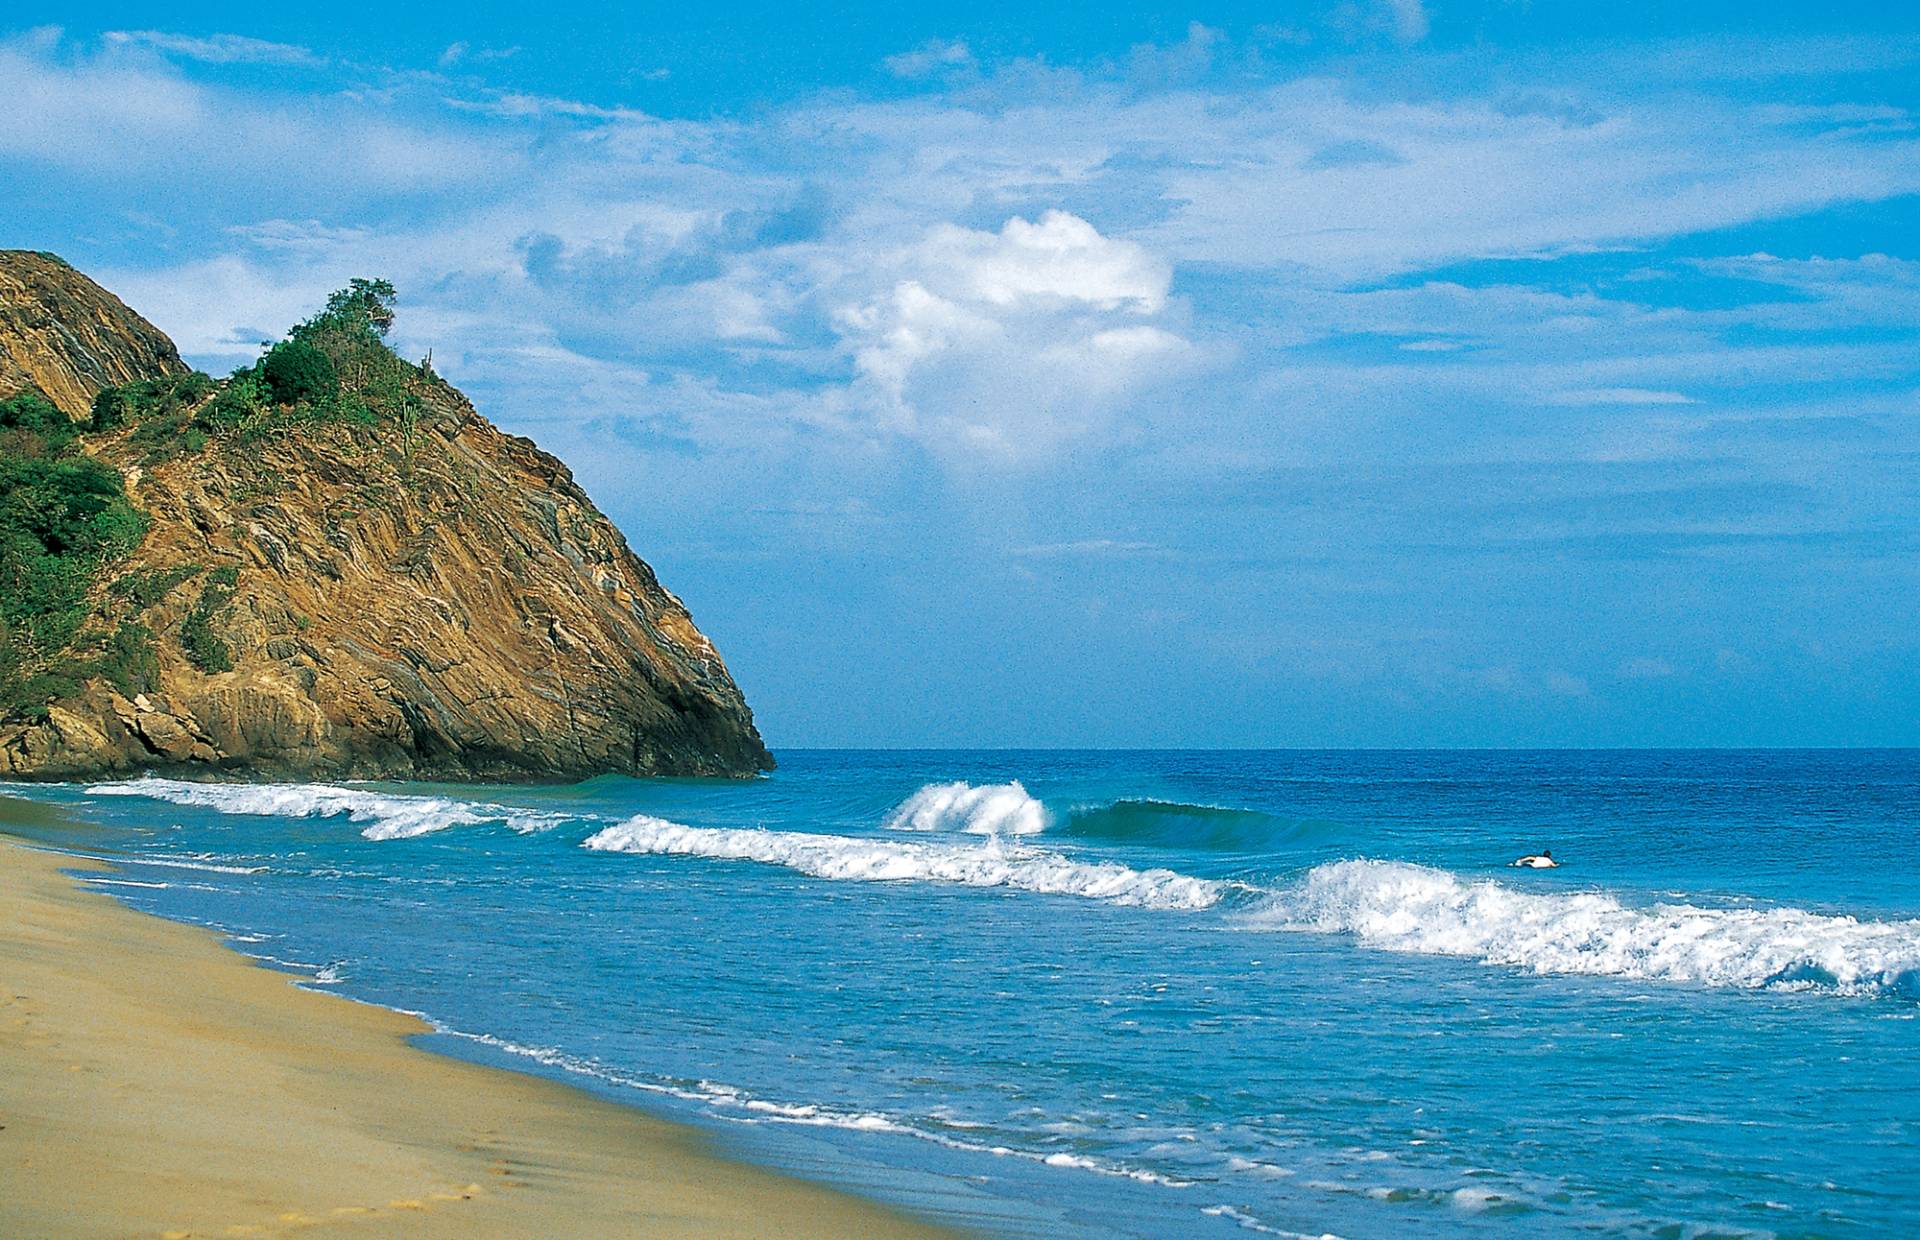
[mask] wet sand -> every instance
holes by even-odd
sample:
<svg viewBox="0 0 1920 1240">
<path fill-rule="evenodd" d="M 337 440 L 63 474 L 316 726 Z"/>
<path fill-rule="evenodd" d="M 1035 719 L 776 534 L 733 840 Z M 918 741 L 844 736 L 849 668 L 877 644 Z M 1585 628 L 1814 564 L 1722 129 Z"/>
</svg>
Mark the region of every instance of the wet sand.
<svg viewBox="0 0 1920 1240">
<path fill-rule="evenodd" d="M 539 1078 L 466 1064 L 409 1045 L 427 1026 L 401 1014 L 310 991 L 222 946 L 211 932 L 134 912 L 60 872 L 93 864 L 33 849 L 0 835 L 0 1235 L 27 1237 L 344 1235 L 426 1237 L 933 1237 L 954 1235 L 836 1191 L 716 1156 L 698 1132 Z M 0 832 L 48 810 L 0 797 Z"/>
</svg>

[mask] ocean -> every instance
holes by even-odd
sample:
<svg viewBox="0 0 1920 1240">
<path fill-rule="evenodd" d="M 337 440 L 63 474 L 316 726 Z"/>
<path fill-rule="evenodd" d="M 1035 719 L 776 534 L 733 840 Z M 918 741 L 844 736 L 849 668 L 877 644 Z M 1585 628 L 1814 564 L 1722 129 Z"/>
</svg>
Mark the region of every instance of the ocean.
<svg viewBox="0 0 1920 1240">
<path fill-rule="evenodd" d="M 726 1151 L 1002 1236 L 1877 1237 L 1920 1233 L 1920 751 L 1332 752 L 784 751 L 776 774 L 754 782 L 600 779 L 572 787 L 211 785 L 152 780 L 3 789 L 64 807 L 84 827 L 42 833 L 48 843 L 121 862 L 90 881 L 142 910 L 217 927 L 236 947 L 341 995 L 422 1014 L 433 1050 L 552 1076 L 707 1129 Z M 1547 848 L 1563 865 L 1515 870 L 1511 860 Z"/>
</svg>

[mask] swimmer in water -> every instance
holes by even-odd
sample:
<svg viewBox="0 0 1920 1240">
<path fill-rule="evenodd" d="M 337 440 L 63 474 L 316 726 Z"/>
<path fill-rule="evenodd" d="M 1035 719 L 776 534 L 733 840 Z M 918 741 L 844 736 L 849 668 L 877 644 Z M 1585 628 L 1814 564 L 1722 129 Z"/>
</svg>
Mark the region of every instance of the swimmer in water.
<svg viewBox="0 0 1920 1240">
<path fill-rule="evenodd" d="M 1512 862 L 1511 867 L 1537 869 L 1558 868 L 1560 864 L 1553 857 L 1550 849 L 1537 854 L 1526 855 Z"/>
</svg>

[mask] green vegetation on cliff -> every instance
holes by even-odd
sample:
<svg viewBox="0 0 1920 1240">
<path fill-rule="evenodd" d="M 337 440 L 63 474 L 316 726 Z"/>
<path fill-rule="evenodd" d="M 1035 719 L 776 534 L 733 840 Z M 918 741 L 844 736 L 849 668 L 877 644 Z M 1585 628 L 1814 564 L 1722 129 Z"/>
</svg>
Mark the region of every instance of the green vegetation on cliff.
<svg viewBox="0 0 1920 1240">
<path fill-rule="evenodd" d="M 0 715 L 43 715 L 47 700 L 71 695 L 86 676 L 105 671 L 71 653 L 89 613 L 88 594 L 105 567 L 138 545 L 148 521 L 127 499 L 120 473 L 78 452 L 78 428 L 50 404 L 30 392 L 0 403 Z M 119 636 L 110 656 L 116 670 L 138 658 L 133 650 L 137 635 Z"/>
<path fill-rule="evenodd" d="M 215 631 L 214 624 L 229 608 L 238 579 L 237 570 L 230 566 L 224 566 L 210 575 L 197 603 L 180 627 L 180 640 L 187 657 L 201 672 L 209 674 L 233 670 L 232 647 Z"/>
<path fill-rule="evenodd" d="M 264 436 L 320 425 L 395 426 L 409 443 L 420 406 L 420 386 L 437 381 L 430 369 L 405 362 L 386 345 L 385 336 L 394 321 L 395 290 L 388 281 L 357 279 L 331 296 L 321 312 L 291 329 L 286 339 L 272 344 L 261 358 L 218 382 L 199 372 L 106 388 L 95 400 L 89 429 L 100 434 L 132 426 L 131 438 L 149 464 L 228 443 L 252 443 Z"/>
<path fill-rule="evenodd" d="M 438 382 L 429 369 L 411 365 L 392 352 L 383 339 L 394 321 L 394 288 L 384 280 L 356 279 L 251 365 L 218 382 L 198 371 L 142 379 L 99 391 L 87 420 L 76 422 L 33 391 L 0 402 L 0 718 L 44 719 L 48 702 L 75 695 L 89 678 L 103 677 L 127 695 L 150 689 L 155 674 L 154 633 L 140 617 L 201 567 L 185 566 L 163 573 L 128 574 L 101 592 L 108 568 L 138 545 L 149 523 L 127 495 L 121 473 L 87 454 L 91 441 L 124 435 L 135 460 L 146 466 L 283 433 L 334 424 L 399 435 L 404 456 L 410 455 L 422 385 Z M 205 674 L 232 669 L 232 652 L 218 631 L 237 585 L 230 567 L 213 573 L 176 635 L 190 662 Z"/>
</svg>

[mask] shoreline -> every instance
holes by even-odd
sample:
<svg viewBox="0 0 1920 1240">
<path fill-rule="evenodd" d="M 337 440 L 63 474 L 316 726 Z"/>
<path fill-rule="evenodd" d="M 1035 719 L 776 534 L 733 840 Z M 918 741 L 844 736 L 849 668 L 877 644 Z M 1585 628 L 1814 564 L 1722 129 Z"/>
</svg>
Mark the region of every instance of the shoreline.
<svg viewBox="0 0 1920 1240">
<path fill-rule="evenodd" d="M 721 1156 L 703 1132 L 555 1081 L 444 1056 L 408 1041 L 432 1029 L 413 1016 L 311 990 L 225 946 L 213 931 L 139 912 L 61 871 L 113 867 L 40 849 L 7 833 L 9 824 L 66 822 L 49 808 L 0 796 L 0 1130 L 0 1232 L 38 1237 L 292 1235 L 479 1237 L 865 1236 L 883 1240 L 931 1240 L 960 1234 L 842 1192 Z"/>
</svg>

